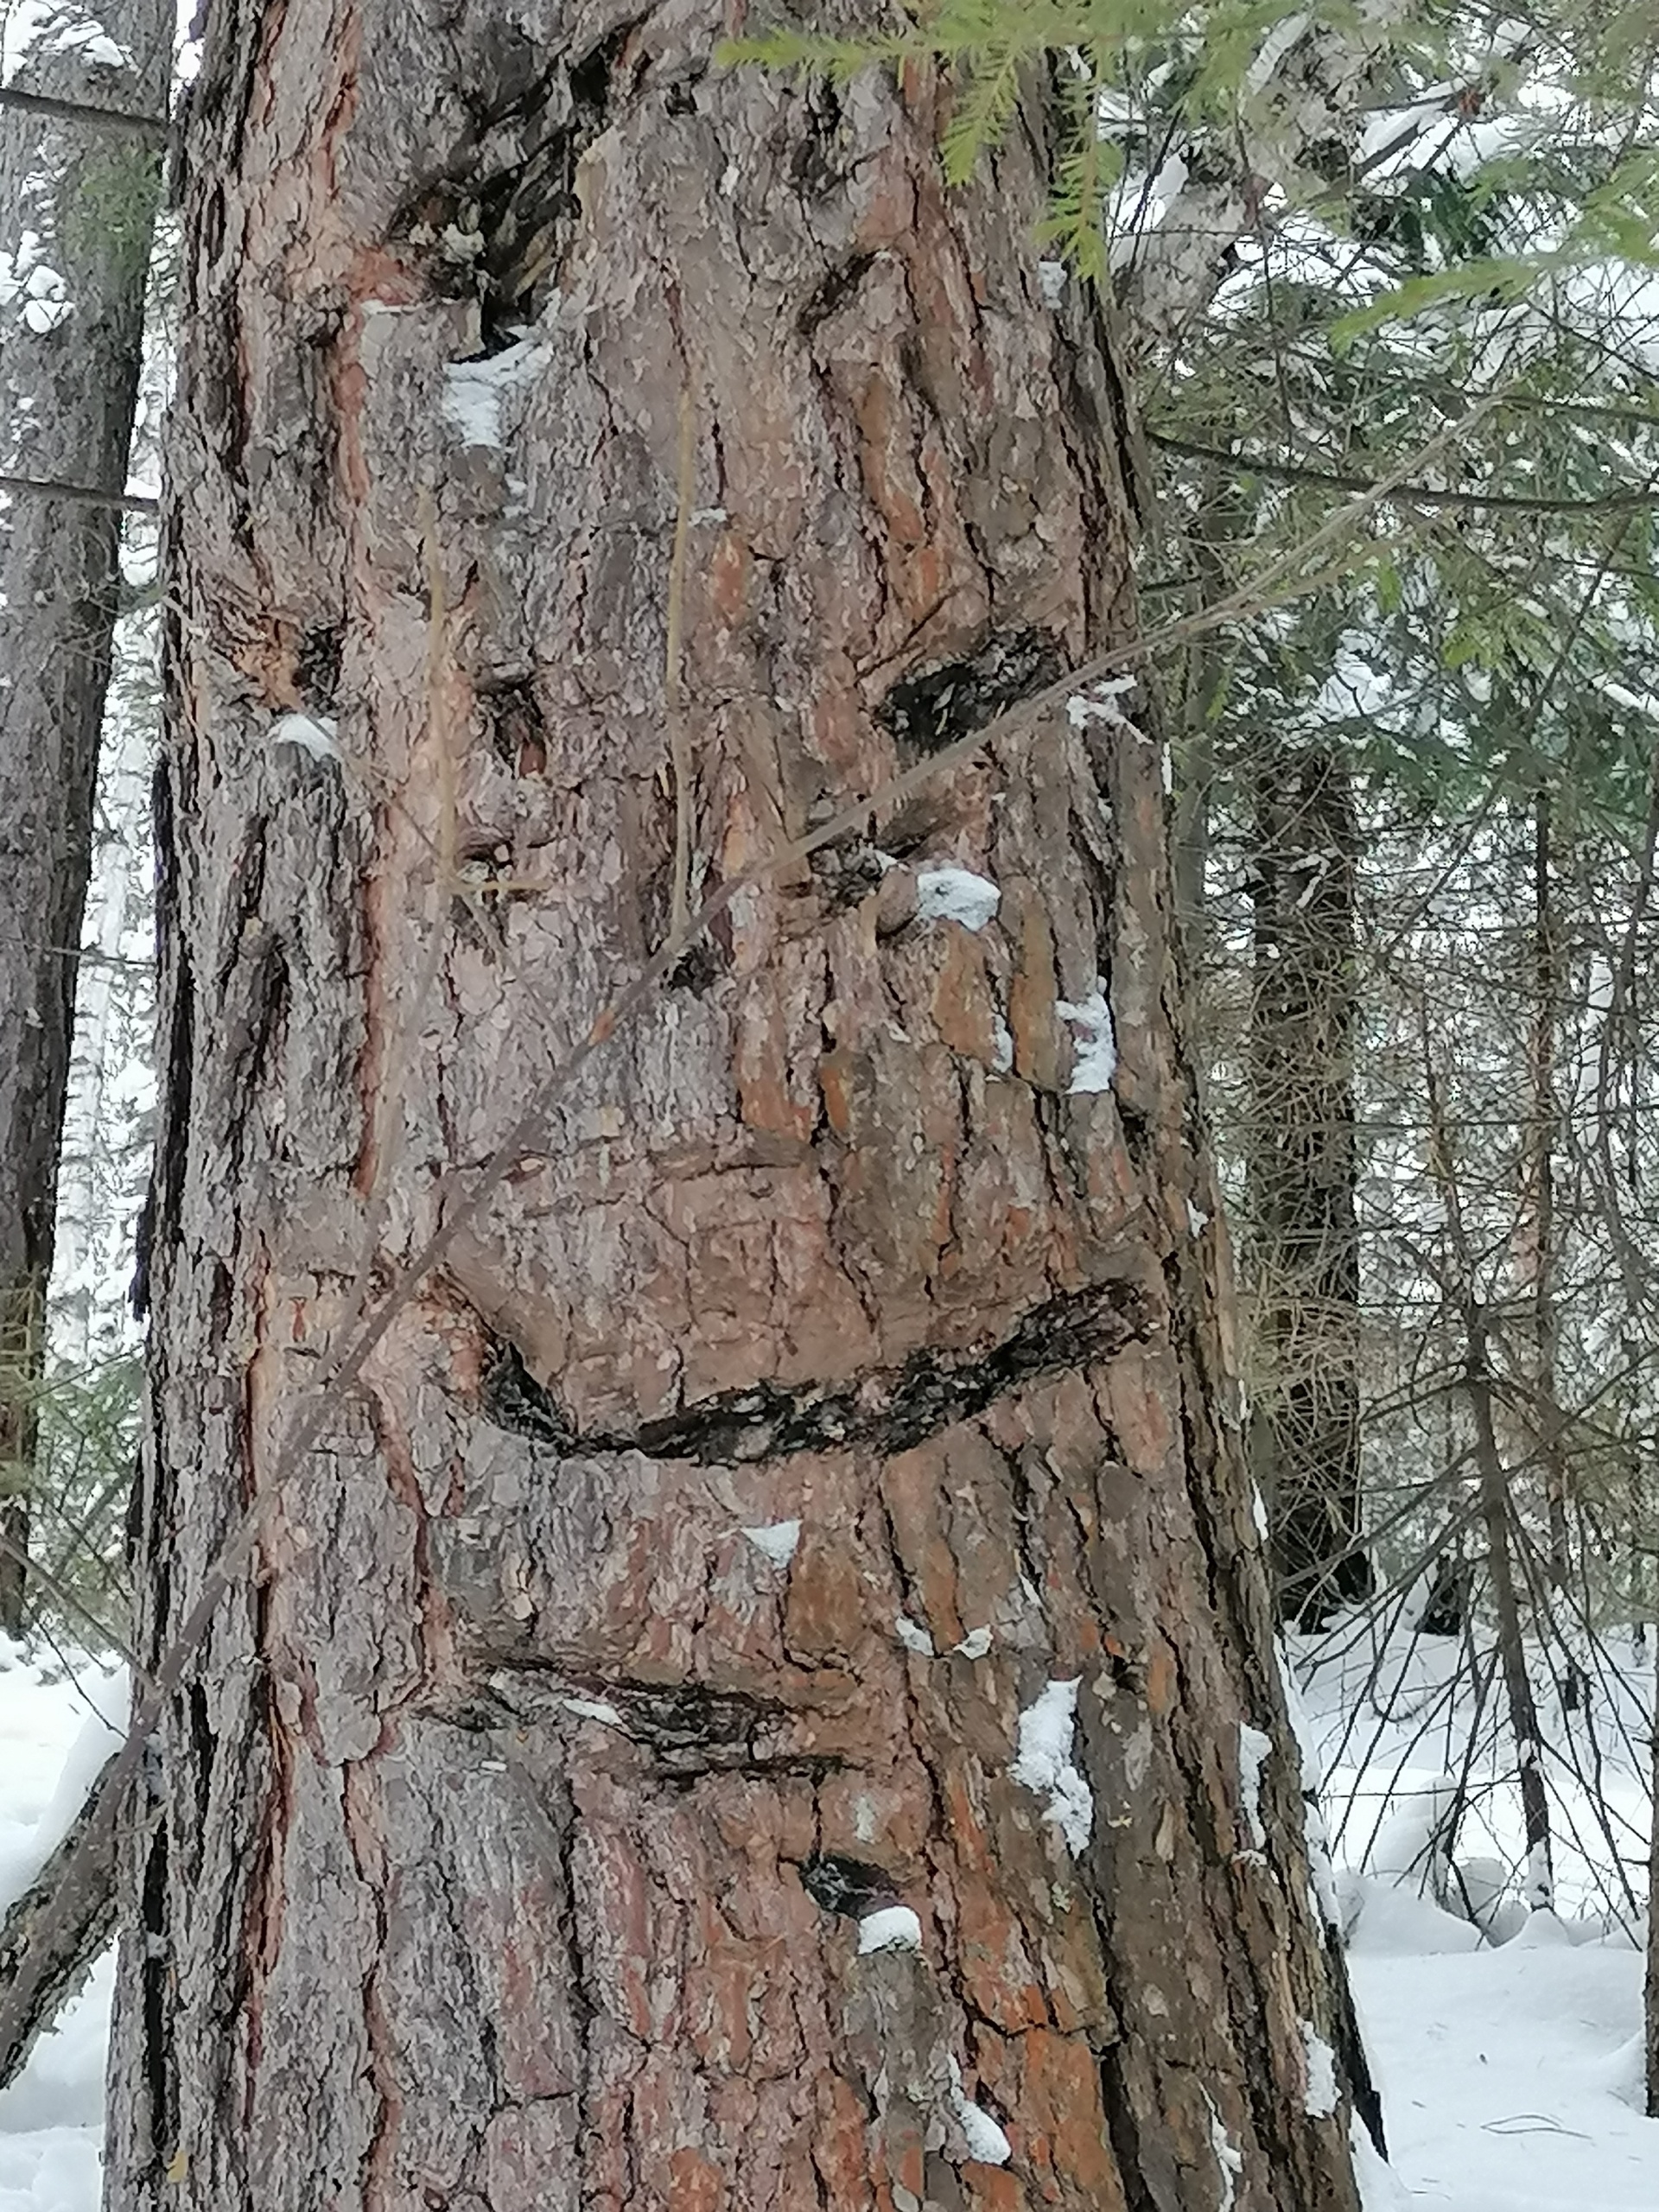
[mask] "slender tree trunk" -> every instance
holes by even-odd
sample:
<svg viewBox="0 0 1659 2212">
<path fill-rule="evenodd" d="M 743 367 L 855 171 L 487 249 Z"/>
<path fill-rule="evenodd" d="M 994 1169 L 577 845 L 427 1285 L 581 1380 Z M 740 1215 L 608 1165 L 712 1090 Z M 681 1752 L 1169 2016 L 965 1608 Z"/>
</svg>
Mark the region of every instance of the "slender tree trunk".
<svg viewBox="0 0 1659 2212">
<path fill-rule="evenodd" d="M 1258 1383 L 1252 1440 L 1269 1512 L 1282 1618 L 1304 1626 L 1319 1627 L 1338 1605 L 1369 1595 L 1372 1579 L 1363 1542 L 1358 1422 L 1358 1253 L 1354 1084 L 1357 828 L 1349 776 L 1330 748 L 1264 739 L 1253 747 L 1250 767 L 1254 821 L 1255 974 L 1250 1019 L 1249 1256 L 1262 1382 Z"/>
<path fill-rule="evenodd" d="M 1486 1538 L 1486 1562 L 1495 1619 L 1497 1659 L 1516 1753 L 1523 1821 L 1527 1902 L 1536 1910 L 1554 1908 L 1553 1858 L 1548 1793 L 1543 1766 L 1544 1744 L 1528 1662 L 1523 1616 L 1515 1567 L 1510 1484 L 1497 1436 L 1495 1379 L 1487 1315 L 1476 1290 L 1476 1268 L 1464 1215 L 1440 1081 L 1428 1060 L 1425 1039 L 1425 1091 L 1428 1110 L 1429 1167 L 1442 1199 L 1455 1278 L 1454 1293 L 1462 1338 L 1464 1388 L 1471 1416 L 1479 1511 Z"/>
<path fill-rule="evenodd" d="M 880 830 L 751 891 L 570 1094 L 397 1317 L 302 1473 L 270 1499 L 276 1458 L 325 1363 L 681 906 L 1029 687 L 1135 631 L 1112 365 L 1087 302 L 1046 310 L 1032 233 L 1046 164 L 1030 114 L 982 184 L 947 198 L 937 169 L 938 87 L 867 73 L 842 93 L 709 69 L 719 10 L 521 14 L 462 3 L 435 20 L 343 0 L 276 11 L 217 8 L 194 105 L 174 504 L 178 599 L 162 823 L 167 1097 L 158 1185 L 143 1637 L 162 1648 L 248 1502 L 269 1498 L 258 1579 L 227 1603 L 161 1736 L 162 1817 L 132 1856 L 112 2069 L 110 2204 L 226 2208 L 983 2208 L 1345 2212 L 1356 2198 L 1319 2046 L 1335 2039 L 1243 1467 L 1223 1423 L 1219 1240 L 1189 1233 L 1188 1200 L 1212 1209 L 1175 1037 L 1160 747 L 1086 710 L 935 781 Z M 296 711 L 334 722 L 344 766 L 289 742 Z M 481 304 L 439 241 L 478 236 Z"/>
<path fill-rule="evenodd" d="M 1554 885 L 1556 866 L 1552 796 L 1541 786 L 1535 794 L 1533 815 L 1532 1015 L 1527 1047 L 1530 1106 L 1523 1158 L 1519 1272 L 1522 1294 L 1532 1301 L 1532 1341 L 1526 1423 L 1529 1453 L 1542 1471 L 1548 1534 L 1545 1602 L 1567 1592 L 1571 1568 L 1568 1464 L 1557 1372 L 1560 1332 L 1556 1300 L 1557 1254 L 1555 1173 L 1560 1116 L 1556 1084 L 1557 1034 L 1562 985 Z M 1587 1701 L 1588 1688 L 1584 1669 L 1569 1649 L 1559 1681 L 1563 1710 L 1580 1711 Z"/>
<path fill-rule="evenodd" d="M 1465 1382 L 1474 1421 L 1476 1459 L 1498 1649 L 1510 1724 L 1516 1748 L 1526 1854 L 1526 1898 L 1535 1910 L 1553 1907 L 1554 1890 L 1548 1794 L 1543 1770 L 1543 1740 L 1526 1656 L 1523 1617 L 1515 1574 L 1509 1484 L 1498 1447 L 1494 1419 L 1492 1370 L 1484 1315 L 1471 1303 L 1463 1313 L 1466 1350 Z"/>
<path fill-rule="evenodd" d="M 1552 1588 L 1565 1591 L 1569 1568 L 1567 1483 L 1556 1372 L 1559 1330 L 1555 1303 L 1556 1247 L 1554 1169 L 1560 1110 L 1556 1090 L 1556 1038 L 1561 979 L 1554 895 L 1553 807 L 1548 791 L 1540 789 L 1534 798 L 1533 879 L 1532 1015 L 1528 1054 L 1530 1105 L 1523 1171 L 1521 1273 L 1522 1288 L 1533 1303 L 1532 1438 L 1544 1471 L 1548 1535 L 1548 1570 Z"/>
<path fill-rule="evenodd" d="M 113 505 L 16 492 L 0 521 L 0 861 L 8 920 L 0 933 L 0 1460 L 6 1491 L 0 1514 L 0 1629 L 15 1637 L 23 1627 L 35 1420 L 81 918 L 88 872 L 98 744 L 110 673 L 118 582 L 119 513 Z M 44 117 L 10 105 L 0 109 L 0 197 L 16 296 L 0 308 L 0 397 L 9 474 L 119 493 L 124 487 L 139 372 L 146 283 L 161 161 L 156 148 L 84 119 Z M 102 42 L 30 54 L 17 75 L 24 88 L 67 102 L 141 104 L 165 114 L 174 11 L 156 0 L 109 0 L 100 10 Z"/>
</svg>

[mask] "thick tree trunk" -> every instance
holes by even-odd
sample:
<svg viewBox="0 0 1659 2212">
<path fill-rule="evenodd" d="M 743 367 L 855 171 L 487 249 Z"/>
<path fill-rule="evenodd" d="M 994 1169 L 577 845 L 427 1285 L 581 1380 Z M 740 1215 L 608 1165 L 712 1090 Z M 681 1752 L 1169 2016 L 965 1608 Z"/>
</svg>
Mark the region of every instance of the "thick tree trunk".
<svg viewBox="0 0 1659 2212">
<path fill-rule="evenodd" d="M 160 1740 L 163 1813 L 134 1864 L 113 2056 L 110 2203 L 187 2208 L 1015 2208 L 1341 2212 L 1356 2202 L 1327 2054 L 1338 2015 L 1313 1917 L 1263 1574 L 1236 1437 L 1223 1426 L 1218 1254 L 1175 1039 L 1159 748 L 1086 711 L 939 780 L 879 833 L 750 892 L 573 1092 L 397 1319 L 302 1473 L 269 1504 L 258 1582 L 227 1605 Z M 841 94 L 709 69 L 718 10 L 451 7 L 440 26 L 374 0 L 215 10 L 193 115 L 174 516 L 179 598 L 162 829 L 167 1103 L 158 1186 L 144 1637 L 163 1647 L 368 1295 L 417 1247 L 677 909 L 1027 688 L 1134 632 L 1113 371 L 1087 302 L 1046 310 L 1033 246 L 1043 152 L 1023 126 L 983 186 L 947 199 L 938 181 L 938 89 L 866 75 Z M 335 721 L 344 768 L 288 742 L 295 711 Z"/>
<path fill-rule="evenodd" d="M 1269 1511 L 1281 1617 L 1306 1627 L 1319 1627 L 1340 1605 L 1369 1595 L 1372 1577 L 1363 1546 L 1358 1418 L 1358 1255 L 1354 1084 L 1356 820 L 1347 771 L 1329 747 L 1263 741 L 1253 753 L 1255 973 L 1250 1018 L 1249 1257 L 1262 1377 L 1257 1389 L 1252 1442 Z"/>
<path fill-rule="evenodd" d="M 16 1637 L 23 1624 L 35 1417 L 79 935 L 89 865 L 96 764 L 117 608 L 119 516 L 115 505 L 18 492 L 0 519 L 0 871 L 8 920 L 0 932 L 0 1461 L 7 1492 L 0 1514 L 0 1630 Z M 0 308 L 0 402 L 8 474 L 119 494 L 124 486 L 140 363 L 146 281 L 161 162 L 156 149 L 89 121 L 53 118 L 0 107 L 0 200 L 10 227 L 2 240 L 20 292 Z M 166 110 L 174 10 L 154 0 L 110 0 L 100 8 L 103 41 L 29 55 L 18 83 L 61 101 Z"/>
</svg>

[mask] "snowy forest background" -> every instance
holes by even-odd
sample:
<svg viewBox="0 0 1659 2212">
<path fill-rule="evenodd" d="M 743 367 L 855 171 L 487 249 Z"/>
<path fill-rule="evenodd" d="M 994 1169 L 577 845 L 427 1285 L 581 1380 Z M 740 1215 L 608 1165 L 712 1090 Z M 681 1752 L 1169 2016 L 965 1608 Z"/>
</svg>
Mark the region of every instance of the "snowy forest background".
<svg viewBox="0 0 1659 2212">
<path fill-rule="evenodd" d="M 1240 1281 L 1239 1347 L 1266 1510 L 1288 1571 L 1287 1639 L 1398 2175 L 1370 2174 L 1373 2198 L 1501 2212 L 1659 2202 L 1659 2123 L 1642 2118 L 1653 1688 L 1659 1618 L 1659 604 L 1653 518 L 1659 504 L 1659 38 L 1643 10 L 1144 9 L 1127 44 L 1077 9 L 949 0 L 912 39 L 953 57 L 969 87 L 945 156 L 960 175 L 993 143 L 1019 67 L 1047 55 L 1081 120 L 1057 188 L 1047 281 L 1103 285 L 1134 362 L 1143 442 L 1141 590 L 1165 728 L 1192 1004 Z M 123 1705 L 124 1516 L 135 1444 L 142 1334 L 130 1300 L 155 1104 L 148 791 L 158 709 L 156 608 L 141 603 L 118 623 L 83 935 L 44 1361 L 32 1393 L 27 1617 L 0 1673 L 0 1885 L 16 1895 L 69 1820 Z M 92 2205 L 105 1968 L 0 2102 L 0 2205 Z M 45 125 L 35 192 L 7 213 L 0 349 L 48 346 L 73 378 L 76 323 L 52 167 L 74 124 Z M 8 16 L 9 81 L 73 60 L 87 105 L 119 106 L 132 56 L 86 10 L 46 8 Z M 158 234 L 130 493 L 156 497 L 171 302 L 167 214 Z M 137 601 L 158 584 L 154 519 L 128 515 L 122 569 Z M 852 69 L 866 59 L 779 36 L 762 59 Z M 29 414 L 3 417 L 10 480 L 34 473 Z"/>
</svg>

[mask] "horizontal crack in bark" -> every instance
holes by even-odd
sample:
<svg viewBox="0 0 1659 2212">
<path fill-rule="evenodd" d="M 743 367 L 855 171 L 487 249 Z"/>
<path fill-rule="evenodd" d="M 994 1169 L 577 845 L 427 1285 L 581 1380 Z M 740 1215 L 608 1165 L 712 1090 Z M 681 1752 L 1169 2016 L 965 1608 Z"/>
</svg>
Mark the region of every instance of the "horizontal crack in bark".
<svg viewBox="0 0 1659 2212">
<path fill-rule="evenodd" d="M 810 1384 L 790 1388 L 768 1381 L 716 1395 L 627 1430 L 578 1430 L 555 1395 L 531 1376 L 517 1347 L 501 1338 L 480 1389 L 480 1409 L 493 1425 L 570 1454 L 638 1451 L 656 1460 L 681 1459 L 705 1465 L 757 1462 L 805 1452 L 873 1446 L 886 1457 L 909 1449 L 955 1423 L 971 1418 L 1014 1389 L 1113 1355 L 1152 1333 L 1155 1318 L 1144 1292 L 1136 1285 L 1113 1281 L 1063 1295 L 1027 1312 L 999 1343 L 960 1352 L 916 1351 L 899 1368 L 878 1370 L 836 1388 Z"/>
<path fill-rule="evenodd" d="M 601 1720 L 649 1752 L 665 1779 L 682 1781 L 719 1771 L 794 1772 L 821 1777 L 845 1764 L 839 1756 L 791 1749 L 787 1735 L 801 1716 L 786 1700 L 752 1691 L 720 1689 L 698 1682 L 657 1684 L 567 1669 L 556 1659 L 492 1650 L 478 1654 L 476 1664 L 490 1667 L 490 1694 L 497 1707 L 492 1724 L 551 1721 L 564 1713 Z M 489 1709 L 480 1699 L 448 1716 L 453 1725 L 477 1729 Z"/>
</svg>

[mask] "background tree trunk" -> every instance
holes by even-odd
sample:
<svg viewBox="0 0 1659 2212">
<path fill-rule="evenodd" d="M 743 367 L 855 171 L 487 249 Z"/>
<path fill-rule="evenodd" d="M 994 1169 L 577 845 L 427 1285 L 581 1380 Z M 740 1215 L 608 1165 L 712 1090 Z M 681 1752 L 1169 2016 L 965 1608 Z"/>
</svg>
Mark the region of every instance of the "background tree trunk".
<svg viewBox="0 0 1659 2212">
<path fill-rule="evenodd" d="M 1536 1457 L 1542 1467 L 1548 1522 L 1547 1584 L 1552 1592 L 1565 1592 L 1569 1573 L 1568 1477 L 1558 1378 L 1559 1325 L 1555 1300 L 1559 1264 L 1554 1162 L 1562 1119 L 1557 1086 L 1557 1033 L 1562 995 L 1561 953 L 1553 889 L 1554 866 L 1552 794 L 1541 785 L 1533 803 L 1533 1001 L 1529 1021 L 1528 1079 L 1532 1109 L 1526 1134 L 1517 1241 L 1519 1289 L 1533 1304 L 1531 1357 L 1527 1381 L 1534 1397 L 1528 1419 Z M 1570 1710 L 1582 1702 L 1582 1685 L 1571 1675 L 1563 1691 Z"/>
<path fill-rule="evenodd" d="M 1363 1544 L 1358 1403 L 1358 1252 L 1353 1046 L 1356 1006 L 1355 870 L 1358 839 L 1350 779 L 1342 761 L 1327 747 L 1262 741 L 1251 760 L 1255 963 L 1250 1017 L 1249 1253 L 1264 1378 L 1257 1390 L 1252 1440 L 1271 1523 L 1281 1617 L 1306 1627 L 1320 1626 L 1340 1605 L 1369 1596 L 1372 1578 Z"/>
<path fill-rule="evenodd" d="M 15 1637 L 23 1628 L 32 1473 L 57 1174 L 73 1013 L 76 963 L 89 866 L 97 760 L 117 612 L 120 515 L 115 507 L 43 494 L 16 494 L 0 521 L 0 865 L 9 920 L 0 933 L 0 1462 L 6 1495 L 0 1509 L 0 1629 Z M 161 169 L 156 149 L 87 121 L 49 118 L 0 107 L 0 199 L 10 228 L 1 242 L 22 293 L 0 309 L 0 397 L 9 474 L 118 493 L 124 487 L 141 358 L 146 284 Z M 170 74 L 174 10 L 154 0 L 111 0 L 100 9 L 103 40 L 29 55 L 17 73 L 24 87 L 65 100 L 165 113 Z"/>
<path fill-rule="evenodd" d="M 302 1473 L 271 1504 L 259 1581 L 226 1608 L 162 1738 L 162 1816 L 133 1855 L 113 2057 L 110 2202 L 191 2207 L 968 2208 L 1340 2212 L 1355 2203 L 1342 2108 L 1319 2093 L 1337 2012 L 1313 1923 L 1262 1567 L 1236 1438 L 1224 1425 L 1219 1255 L 1175 1037 L 1160 748 L 1126 726 L 1057 715 L 1035 741 L 943 778 L 880 832 L 755 890 L 585 1077 L 397 1321 Z M 370 1292 L 417 1246 L 679 905 L 1133 626 L 1117 385 L 1090 305 L 1046 310 L 1032 234 L 1046 161 L 1029 117 L 983 183 L 947 200 L 938 178 L 938 88 L 864 75 L 842 93 L 709 69 L 718 11 L 454 8 L 442 33 L 400 6 L 218 8 L 194 105 L 174 504 L 179 569 L 162 843 L 167 1100 L 158 1183 L 144 1639 L 162 1647 Z M 337 721 L 344 772 L 272 732 L 294 710 Z M 920 1947 L 865 1948 L 895 1903 L 917 1913 Z M 479 240 L 469 287 L 442 239 Z"/>
</svg>

